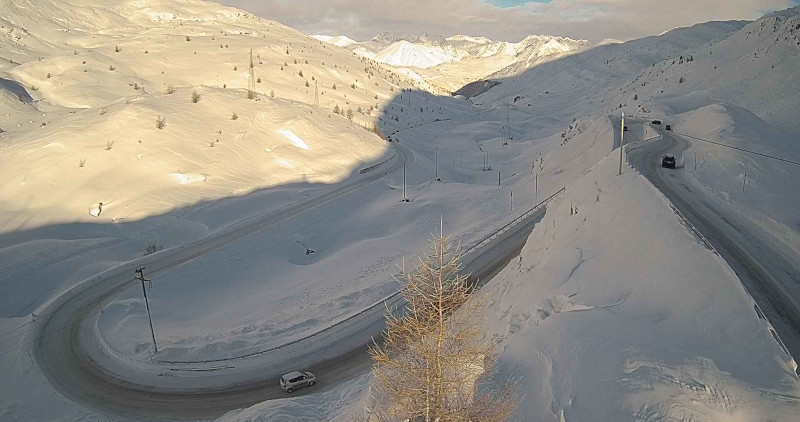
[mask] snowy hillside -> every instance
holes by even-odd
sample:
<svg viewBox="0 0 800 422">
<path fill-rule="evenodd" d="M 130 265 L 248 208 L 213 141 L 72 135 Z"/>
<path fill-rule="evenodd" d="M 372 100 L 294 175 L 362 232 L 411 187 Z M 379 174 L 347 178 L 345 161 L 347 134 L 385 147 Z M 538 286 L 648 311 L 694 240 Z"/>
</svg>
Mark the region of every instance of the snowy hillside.
<svg viewBox="0 0 800 422">
<path fill-rule="evenodd" d="M 495 79 L 501 83 L 486 91 L 475 84 L 477 92 L 485 91 L 473 100 L 480 102 L 494 103 L 509 100 L 522 107 L 535 107 L 541 102 L 565 104 L 572 116 L 623 112 L 646 119 L 658 118 L 672 124 L 677 131 L 708 140 L 797 162 L 800 157 L 800 145 L 796 140 L 800 127 L 796 112 L 800 107 L 800 7 L 794 7 L 751 22 L 710 23 L 671 31 L 663 35 L 595 48 L 586 52 L 541 65 L 516 77 Z M 682 153 L 683 162 L 692 170 L 690 178 L 695 188 L 706 191 L 719 202 L 735 209 L 737 224 L 750 226 L 767 236 L 775 236 L 784 245 L 781 249 L 800 251 L 800 235 L 797 231 L 797 210 L 800 205 L 800 192 L 788 187 L 800 174 L 798 166 L 698 141 L 689 143 Z M 743 184 L 751 186 L 743 191 Z"/>
<path fill-rule="evenodd" d="M 370 132 L 380 114 L 379 110 L 395 91 L 411 86 L 404 77 L 346 51 L 317 41 L 281 24 L 252 16 L 239 10 L 199 1 L 76 2 L 3 0 L 0 4 L 0 20 L 5 28 L 0 41 L 0 77 L 10 82 L 0 85 L 0 126 L 5 132 L 0 135 L 0 194 L 2 231 L 66 221 L 137 219 L 190 203 L 244 193 L 258 188 L 293 182 L 330 182 L 343 179 L 360 166 L 379 159 L 388 151 L 386 143 Z M 250 49 L 253 53 L 256 101 L 247 100 Z M 88 214 L 90 208 L 102 201 L 105 207 L 97 220 Z M 334 115 L 333 110 L 353 113 L 352 120 Z M 16 87 L 35 101 L 23 100 Z M 320 166 L 319 153 L 329 158 Z M 136 186 L 122 193 L 119 186 Z"/>
</svg>

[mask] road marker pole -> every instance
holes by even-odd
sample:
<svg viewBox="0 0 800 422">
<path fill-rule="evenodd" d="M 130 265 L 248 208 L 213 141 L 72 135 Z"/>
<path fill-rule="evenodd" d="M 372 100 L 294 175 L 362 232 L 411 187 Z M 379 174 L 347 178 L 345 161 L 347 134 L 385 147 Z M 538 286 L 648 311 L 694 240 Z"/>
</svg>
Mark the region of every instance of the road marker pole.
<svg viewBox="0 0 800 422">
<path fill-rule="evenodd" d="M 622 114 L 621 124 L 620 135 L 620 146 L 619 144 L 620 152 L 619 167 L 619 171 L 618 175 L 622 175 L 623 156 L 624 134 L 624 111 Z"/>
</svg>

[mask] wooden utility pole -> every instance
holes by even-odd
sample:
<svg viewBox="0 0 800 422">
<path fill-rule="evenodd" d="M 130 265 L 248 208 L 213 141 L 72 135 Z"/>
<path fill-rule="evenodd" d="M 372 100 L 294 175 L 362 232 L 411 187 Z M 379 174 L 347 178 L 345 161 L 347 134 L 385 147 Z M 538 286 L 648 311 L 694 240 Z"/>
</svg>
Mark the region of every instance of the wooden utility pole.
<svg viewBox="0 0 800 422">
<path fill-rule="evenodd" d="M 155 353 L 159 352 L 158 351 L 152 320 L 149 307 L 149 304 L 146 292 L 145 281 L 152 281 L 145 278 L 143 274 L 145 268 L 140 266 L 135 271 L 135 280 L 140 281 L 142 286 L 149 322 L 152 338 L 154 345 Z"/>
<path fill-rule="evenodd" d="M 256 79 L 255 81 L 254 67 L 252 49 L 250 49 L 249 74 L 248 86 L 247 99 L 255 99 L 256 95 L 255 87 Z"/>
<path fill-rule="evenodd" d="M 624 122 L 625 124 L 624 117 L 624 111 L 622 114 L 620 133 L 620 144 L 619 146 L 620 150 L 619 171 L 618 175 L 622 174 L 623 153 L 624 137 L 624 126 L 625 128 Z"/>
</svg>

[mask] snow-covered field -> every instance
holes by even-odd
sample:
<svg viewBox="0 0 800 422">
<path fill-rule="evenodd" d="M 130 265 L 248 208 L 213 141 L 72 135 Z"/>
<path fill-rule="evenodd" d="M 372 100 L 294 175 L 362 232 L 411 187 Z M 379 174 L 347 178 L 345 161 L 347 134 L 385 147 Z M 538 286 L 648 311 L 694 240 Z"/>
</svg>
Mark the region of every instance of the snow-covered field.
<svg viewBox="0 0 800 422">
<path fill-rule="evenodd" d="M 399 288 L 392 276 L 405 261 L 413 262 L 443 218 L 445 230 L 467 247 L 566 186 L 535 228 L 522 253 L 484 289 L 492 295 L 489 335 L 501 340 L 501 375 L 521 376 L 524 401 L 517 415 L 521 420 L 790 420 L 800 408 L 800 387 L 792 362 L 730 267 L 688 230 L 662 195 L 630 167 L 616 177 L 619 112 L 666 119 L 679 132 L 797 161 L 800 151 L 789 135 L 800 133 L 788 109 L 797 106 L 797 8 L 754 22 L 710 23 L 653 37 L 575 53 L 539 40 L 555 57 L 533 55 L 496 75 L 502 83 L 469 101 L 407 88 L 457 86 L 461 77 L 478 79 L 495 66 L 478 57 L 423 69 L 393 70 L 350 51 L 355 43 L 343 38 L 316 40 L 282 25 L 234 9 L 199 1 L 152 0 L 117 3 L 0 0 L 0 79 L 0 316 L 0 419 L 86 421 L 103 415 L 63 398 L 48 382 L 31 353 L 36 333 L 58 295 L 81 282 L 108 282 L 97 274 L 141 257 L 148 246 L 168 249 L 146 258 L 155 267 L 167 253 L 207 242 L 214 246 L 156 274 L 148 291 L 161 360 L 224 359 L 288 343 L 349 317 Z M 691 145 L 679 162 L 684 172 L 698 154 L 698 172 L 687 173 L 690 184 L 784 244 L 789 255 L 798 253 L 796 169 L 699 143 Z M 148 366 L 151 340 L 140 284 L 135 283 L 98 303 L 84 333 L 129 371 Z M 316 395 L 267 401 L 223 416 L 222 421 L 289 420 L 345 420 L 362 410 L 370 376 L 343 379 Z M 247 99 L 249 50 L 253 49 L 257 99 Z M 652 137 L 652 129 L 631 122 L 627 142 Z M 447 42 L 486 45 L 487 39 L 460 37 Z M 445 80 L 435 83 L 437 68 L 449 66 Z M 398 145 L 389 143 L 372 131 L 375 124 Z M 749 173 L 744 194 L 737 165 Z M 174 385 L 202 379 L 178 375 Z M 401 202 L 404 178 L 408 203 Z"/>
</svg>

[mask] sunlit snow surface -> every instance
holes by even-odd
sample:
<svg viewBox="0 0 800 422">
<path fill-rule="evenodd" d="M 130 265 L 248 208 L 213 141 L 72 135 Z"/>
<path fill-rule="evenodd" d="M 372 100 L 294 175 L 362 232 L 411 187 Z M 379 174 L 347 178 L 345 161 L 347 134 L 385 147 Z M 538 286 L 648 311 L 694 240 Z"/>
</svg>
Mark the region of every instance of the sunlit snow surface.
<svg viewBox="0 0 800 422">
<path fill-rule="evenodd" d="M 294 134 L 291 130 L 285 129 L 280 129 L 276 131 L 286 138 L 296 147 L 306 150 L 311 150 L 308 146 L 301 138 Z"/>
</svg>

